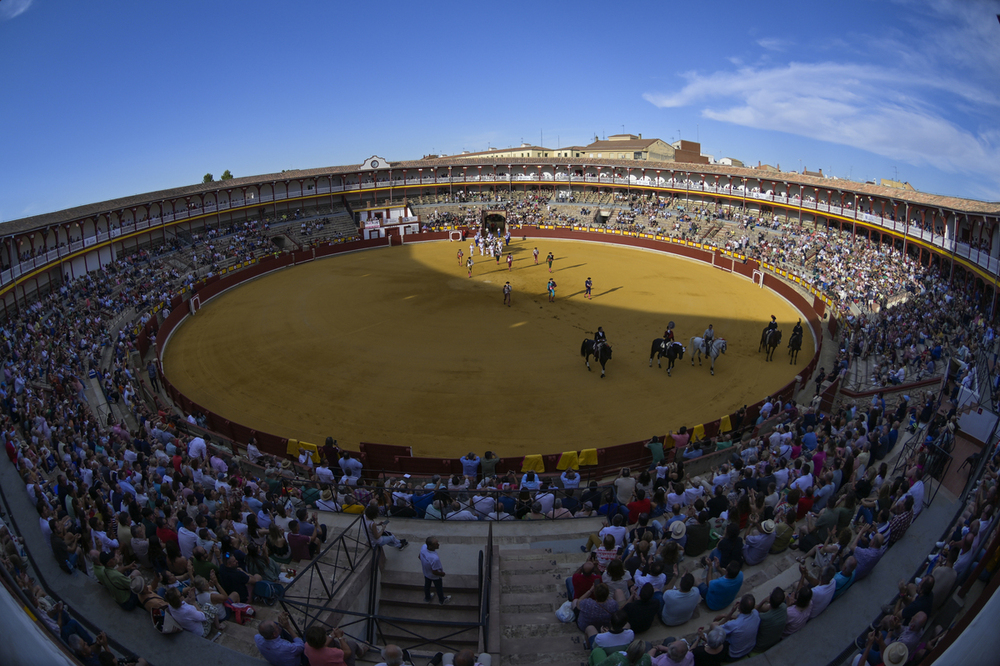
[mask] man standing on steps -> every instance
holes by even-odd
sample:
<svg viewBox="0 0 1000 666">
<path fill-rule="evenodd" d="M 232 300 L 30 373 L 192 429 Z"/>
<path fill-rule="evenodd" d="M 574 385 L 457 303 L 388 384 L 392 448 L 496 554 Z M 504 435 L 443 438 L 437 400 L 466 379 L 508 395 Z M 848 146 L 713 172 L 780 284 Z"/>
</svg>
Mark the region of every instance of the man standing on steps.
<svg viewBox="0 0 1000 666">
<path fill-rule="evenodd" d="M 444 605 L 451 599 L 451 595 L 445 596 L 443 589 L 443 578 L 445 574 L 440 558 L 437 553 L 439 542 L 435 537 L 428 537 L 421 549 L 419 556 L 424 577 L 425 602 L 429 603 L 433 601 L 431 590 L 432 583 L 435 588 L 440 604 Z"/>
</svg>

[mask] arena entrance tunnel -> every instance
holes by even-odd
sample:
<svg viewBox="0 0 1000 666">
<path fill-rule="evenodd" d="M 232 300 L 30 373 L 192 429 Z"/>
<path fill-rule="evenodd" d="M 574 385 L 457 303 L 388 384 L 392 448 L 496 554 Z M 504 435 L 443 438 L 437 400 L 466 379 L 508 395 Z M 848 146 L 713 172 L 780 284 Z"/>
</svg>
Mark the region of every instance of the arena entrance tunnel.
<svg viewBox="0 0 1000 666">
<path fill-rule="evenodd" d="M 507 211 L 489 211 L 484 214 L 484 222 L 483 226 L 485 231 L 493 234 L 502 236 L 506 230 L 507 220 Z"/>
<path fill-rule="evenodd" d="M 787 339 L 796 319 L 810 320 L 780 296 L 730 272 L 736 263 L 724 270 L 675 255 L 612 244 L 559 239 L 526 228 L 517 232 L 529 238 L 512 242 L 513 270 L 489 257 L 476 256 L 472 279 L 455 258 L 459 243 L 421 242 L 342 255 L 271 272 L 215 297 L 174 331 L 182 316 L 172 313 L 160 335 L 164 374 L 184 403 L 218 415 L 235 427 L 319 444 L 331 435 L 349 447 L 360 441 L 412 447 L 415 456 L 459 457 L 469 451 L 494 450 L 502 457 L 608 447 L 710 422 L 787 388 L 797 375 L 811 371 L 816 337 L 807 335 L 797 364 L 790 365 L 783 348 L 769 364 L 757 350 L 762 327 L 775 313 Z M 649 361 L 652 340 L 661 336 L 669 320 L 676 321 L 675 336 L 689 349 L 670 376 Z M 710 322 L 729 345 L 711 377 L 706 359 L 692 367 L 689 339 L 702 333 Z M 586 369 L 579 347 L 602 325 L 615 349 L 605 379 Z M 543 259 L 550 250 L 556 257 L 550 274 L 544 259 L 535 265 L 531 250 L 537 246 Z M 502 287 L 509 279 L 514 289 L 512 306 L 503 307 Z M 585 278 L 594 277 L 593 299 L 584 299 Z M 547 301 L 547 280 L 557 282 L 555 303 Z"/>
</svg>

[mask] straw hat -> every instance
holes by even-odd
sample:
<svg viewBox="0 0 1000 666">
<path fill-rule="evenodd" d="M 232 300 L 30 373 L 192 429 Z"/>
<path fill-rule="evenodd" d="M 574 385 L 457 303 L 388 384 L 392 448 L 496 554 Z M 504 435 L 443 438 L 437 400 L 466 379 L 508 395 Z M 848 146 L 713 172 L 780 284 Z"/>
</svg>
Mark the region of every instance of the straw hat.
<svg viewBox="0 0 1000 666">
<path fill-rule="evenodd" d="M 290 469 L 292 468 L 292 464 L 290 460 L 286 459 L 281 461 L 281 465 L 283 469 Z"/>
<path fill-rule="evenodd" d="M 677 520 L 671 524 L 670 532 L 673 539 L 679 539 L 683 538 L 686 533 L 686 525 L 682 520 Z"/>
<path fill-rule="evenodd" d="M 769 519 L 762 522 L 761 525 L 761 530 L 766 534 L 770 534 L 774 531 L 775 527 L 774 521 Z"/>
<path fill-rule="evenodd" d="M 329 501 L 333 499 L 333 495 L 330 489 L 324 489 L 321 493 L 321 499 L 324 501 Z"/>
<path fill-rule="evenodd" d="M 904 643 L 897 641 L 886 647 L 883 657 L 883 663 L 887 666 L 902 666 L 907 663 L 909 657 L 908 648 Z"/>
</svg>

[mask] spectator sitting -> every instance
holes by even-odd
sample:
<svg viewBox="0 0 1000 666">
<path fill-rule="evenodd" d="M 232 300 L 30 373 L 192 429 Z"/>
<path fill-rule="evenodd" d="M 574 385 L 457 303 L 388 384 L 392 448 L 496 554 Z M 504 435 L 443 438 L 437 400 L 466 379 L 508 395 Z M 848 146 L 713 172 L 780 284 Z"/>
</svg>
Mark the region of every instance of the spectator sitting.
<svg viewBox="0 0 1000 666">
<path fill-rule="evenodd" d="M 703 582 L 698 585 L 699 592 L 710 610 L 717 611 L 727 607 L 734 601 L 743 583 L 743 575 L 740 563 L 734 560 L 730 562 L 725 571 L 724 577 L 712 581 L 712 573 L 715 568 L 714 560 L 709 562 L 705 572 Z"/>
</svg>

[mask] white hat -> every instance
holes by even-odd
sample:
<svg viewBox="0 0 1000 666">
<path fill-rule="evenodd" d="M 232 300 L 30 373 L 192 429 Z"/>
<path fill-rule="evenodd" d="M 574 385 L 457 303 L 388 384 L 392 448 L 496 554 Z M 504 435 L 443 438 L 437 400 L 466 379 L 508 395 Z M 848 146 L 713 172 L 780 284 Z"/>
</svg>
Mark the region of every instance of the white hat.
<svg viewBox="0 0 1000 666">
<path fill-rule="evenodd" d="M 773 532 L 775 528 L 775 524 L 774 521 L 769 519 L 762 522 L 761 525 L 761 529 L 764 533 L 769 534 Z"/>
<path fill-rule="evenodd" d="M 883 657 L 883 663 L 887 666 L 903 666 L 909 659 L 908 647 L 902 642 L 897 641 L 886 647 Z"/>
<path fill-rule="evenodd" d="M 686 524 L 682 520 L 677 520 L 672 523 L 670 530 L 672 539 L 679 539 L 683 538 L 686 532 Z"/>
</svg>

